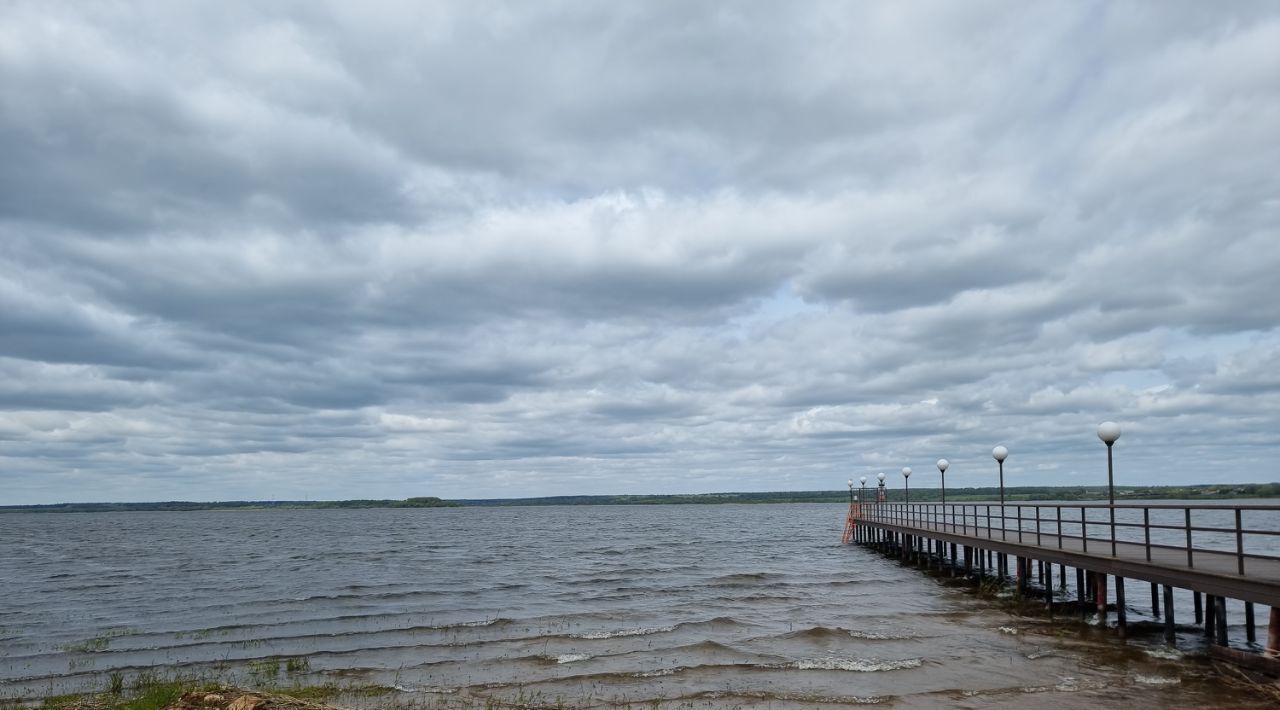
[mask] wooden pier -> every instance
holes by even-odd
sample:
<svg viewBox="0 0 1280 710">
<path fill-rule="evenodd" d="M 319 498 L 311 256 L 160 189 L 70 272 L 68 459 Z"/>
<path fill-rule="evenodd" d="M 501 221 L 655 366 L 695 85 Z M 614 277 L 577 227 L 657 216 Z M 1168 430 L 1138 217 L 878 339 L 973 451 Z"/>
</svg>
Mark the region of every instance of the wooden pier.
<svg viewBox="0 0 1280 710">
<path fill-rule="evenodd" d="M 1227 599 L 1244 602 L 1247 645 L 1273 656 L 1280 652 L 1280 505 L 1240 505 L 1001 503 L 919 503 L 883 502 L 850 503 L 849 541 L 928 566 L 937 566 L 980 579 L 989 576 L 1012 581 L 1020 595 L 1034 586 L 1044 596 L 1050 612 L 1067 599 L 1054 597 L 1065 593 L 1069 567 L 1075 569 L 1075 607 L 1094 610 L 1105 619 L 1109 609 L 1108 587 L 1112 588 L 1117 630 L 1124 635 L 1127 626 L 1126 579 L 1150 584 L 1152 616 L 1163 617 L 1165 636 L 1172 643 L 1175 637 L 1174 591 L 1190 591 L 1197 623 L 1222 655 L 1240 655 L 1228 649 Z M 1257 646 L 1254 604 L 1270 606 L 1265 647 Z M 1055 564 L 1060 584 L 1054 584 Z"/>
</svg>

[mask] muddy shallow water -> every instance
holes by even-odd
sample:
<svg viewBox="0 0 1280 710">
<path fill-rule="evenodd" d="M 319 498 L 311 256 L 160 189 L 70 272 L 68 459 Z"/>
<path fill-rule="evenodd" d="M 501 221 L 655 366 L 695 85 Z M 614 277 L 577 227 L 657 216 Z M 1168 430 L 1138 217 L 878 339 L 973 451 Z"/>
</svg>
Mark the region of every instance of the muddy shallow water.
<svg viewBox="0 0 1280 710">
<path fill-rule="evenodd" d="M 646 506 L 0 515 L 0 699 L 23 699 L 104 688 L 114 672 L 129 677 L 147 670 L 263 686 L 334 683 L 391 685 L 402 692 L 364 702 L 488 698 L 680 707 L 810 707 L 820 704 L 876 703 L 899 708 L 968 707 L 1116 708 L 1173 702 L 1199 707 L 1269 707 L 1268 698 L 1226 682 L 1197 654 L 1201 640 L 1188 628 L 1174 651 L 1140 627 L 1147 609 L 1130 606 L 1135 638 L 1123 644 L 1105 630 L 1012 613 L 1004 601 L 978 598 L 970 589 L 838 542 L 845 508 L 838 505 L 762 505 L 754 506 Z"/>
</svg>

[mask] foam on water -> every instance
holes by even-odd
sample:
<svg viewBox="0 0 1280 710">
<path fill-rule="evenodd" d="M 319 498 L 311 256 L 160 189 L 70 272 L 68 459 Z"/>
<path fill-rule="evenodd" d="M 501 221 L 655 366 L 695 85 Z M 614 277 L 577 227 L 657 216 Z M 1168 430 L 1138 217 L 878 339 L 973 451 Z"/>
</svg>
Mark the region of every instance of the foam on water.
<svg viewBox="0 0 1280 710">
<path fill-rule="evenodd" d="M 640 636 L 670 632 L 675 630 L 676 626 L 666 626 L 662 627 L 626 629 L 611 631 L 596 631 L 569 635 L 573 638 L 592 640 L 599 640 L 632 636 Z"/>
<path fill-rule="evenodd" d="M 1170 647 L 1155 647 L 1142 649 L 1145 654 L 1153 658 L 1168 660 L 1182 660 L 1186 655 L 1176 648 Z"/>
<path fill-rule="evenodd" d="M 1181 678 L 1173 677 L 1149 676 L 1135 673 L 1132 677 L 1135 682 L 1145 685 L 1151 685 L 1155 686 L 1164 685 L 1176 685 L 1182 682 Z"/>
<path fill-rule="evenodd" d="M 816 659 L 803 659 L 787 665 L 791 668 L 799 670 L 835 670 L 861 672 L 874 672 L 900 670 L 920 667 L 923 659 L 917 658 L 894 660 L 869 659 L 859 658 L 818 658 Z"/>
</svg>

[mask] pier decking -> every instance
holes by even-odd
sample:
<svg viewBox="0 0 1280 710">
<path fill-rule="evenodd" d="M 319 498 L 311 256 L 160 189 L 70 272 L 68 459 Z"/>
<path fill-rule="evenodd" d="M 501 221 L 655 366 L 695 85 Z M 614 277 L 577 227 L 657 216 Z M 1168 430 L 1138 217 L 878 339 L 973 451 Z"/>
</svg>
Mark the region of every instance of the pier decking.
<svg viewBox="0 0 1280 710">
<path fill-rule="evenodd" d="M 1113 576 L 1117 621 L 1122 633 L 1125 625 L 1124 580 L 1140 580 L 1151 584 L 1153 613 L 1160 614 L 1159 585 L 1164 587 L 1166 635 L 1172 640 L 1174 625 L 1172 595 L 1174 588 L 1190 590 L 1194 596 L 1197 623 L 1205 623 L 1206 634 L 1223 646 L 1227 645 L 1225 617 L 1225 598 L 1245 602 L 1247 640 L 1255 642 L 1253 606 L 1256 602 L 1272 608 L 1267 649 L 1276 649 L 1280 641 L 1280 518 L 1280 505 L 1153 504 L 961 503 L 851 502 L 851 541 L 906 557 L 980 576 L 1010 577 L 1022 591 L 1038 564 L 1041 581 L 1048 576 L 1043 592 L 1053 608 L 1053 565 L 1060 565 L 1061 588 L 1065 588 L 1066 567 L 1076 568 L 1076 603 L 1092 602 L 1105 615 L 1107 607 L 1107 576 Z M 1009 557 L 1016 561 L 1014 572 L 1009 572 Z"/>
</svg>

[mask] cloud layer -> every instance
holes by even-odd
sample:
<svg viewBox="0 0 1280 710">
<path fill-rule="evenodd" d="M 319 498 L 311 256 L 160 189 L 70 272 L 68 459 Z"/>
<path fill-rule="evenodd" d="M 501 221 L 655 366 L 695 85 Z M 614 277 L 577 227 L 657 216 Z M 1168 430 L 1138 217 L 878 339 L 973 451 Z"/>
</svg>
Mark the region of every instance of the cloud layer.
<svg viewBox="0 0 1280 710">
<path fill-rule="evenodd" d="M 1094 484 L 1106 481 L 1096 423 L 1122 421 L 1118 479 L 1126 483 L 1273 481 L 1280 427 L 1280 12 L 1270 3 L 1036 4 L 700 4 L 276 3 L 90 4 L 8 2 L 0 15 L 0 503 L 111 500 L 531 495 L 841 488 L 845 478 L 951 459 L 950 485 L 989 485 L 993 444 L 1008 445 L 1011 483 Z"/>
</svg>

